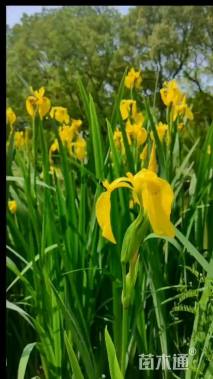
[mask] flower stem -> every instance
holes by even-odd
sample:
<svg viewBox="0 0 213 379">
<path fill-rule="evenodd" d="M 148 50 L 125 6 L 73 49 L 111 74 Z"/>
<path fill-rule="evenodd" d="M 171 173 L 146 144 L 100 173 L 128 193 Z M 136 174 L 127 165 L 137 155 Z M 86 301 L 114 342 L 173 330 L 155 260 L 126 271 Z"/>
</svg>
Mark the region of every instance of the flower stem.
<svg viewBox="0 0 213 379">
<path fill-rule="evenodd" d="M 125 376 L 126 364 L 127 342 L 128 344 L 128 308 L 123 305 L 123 309 L 122 328 L 122 344 L 121 367 L 121 371 L 123 375 L 124 376 Z M 123 288 L 123 297 L 125 300 L 126 294 L 126 264 L 122 264 L 122 268 Z"/>
<path fill-rule="evenodd" d="M 32 119 L 32 128 L 33 144 L 33 148 L 34 152 L 33 157 L 34 179 L 34 189 L 36 202 L 37 204 L 37 196 L 36 179 L 36 175 L 37 157 L 37 135 L 35 121 L 35 115 Z"/>
</svg>

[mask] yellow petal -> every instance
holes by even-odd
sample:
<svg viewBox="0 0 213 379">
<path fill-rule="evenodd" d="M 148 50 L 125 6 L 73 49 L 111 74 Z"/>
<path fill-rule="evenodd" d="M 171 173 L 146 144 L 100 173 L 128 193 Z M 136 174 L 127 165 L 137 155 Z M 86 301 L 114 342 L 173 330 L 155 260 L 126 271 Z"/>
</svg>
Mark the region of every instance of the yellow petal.
<svg viewBox="0 0 213 379">
<path fill-rule="evenodd" d="M 8 201 L 8 205 L 9 211 L 13 214 L 15 214 L 17 210 L 17 204 L 15 200 L 10 200 Z"/>
<path fill-rule="evenodd" d="M 158 136 L 161 142 L 162 142 L 163 139 L 168 129 L 168 125 L 166 124 L 161 123 L 163 122 L 159 122 L 156 127 L 157 129 Z M 150 137 L 153 138 L 153 137 L 154 136 Z"/>
<path fill-rule="evenodd" d="M 170 221 L 171 206 L 173 199 L 173 192 L 170 186 L 167 182 L 162 179 L 158 178 L 159 187 L 155 188 L 152 183 L 149 183 L 146 190 L 144 190 L 142 195 L 144 208 L 147 213 L 150 223 L 153 229 L 156 234 L 171 237 L 175 237 L 175 231 L 174 227 Z"/>
<path fill-rule="evenodd" d="M 43 97 L 45 92 L 45 88 L 43 87 L 42 86 L 39 90 L 35 90 L 34 93 L 35 97 L 37 97 L 39 99 Z"/>
<path fill-rule="evenodd" d="M 26 109 L 28 113 L 31 117 L 34 117 L 36 110 L 36 103 L 37 101 L 35 97 L 33 96 L 28 96 L 26 100 Z"/>
<path fill-rule="evenodd" d="M 146 144 L 144 148 L 143 149 L 143 150 L 140 155 L 140 159 L 142 160 L 146 160 L 148 152 L 148 145 Z"/>
<path fill-rule="evenodd" d="M 97 220 L 102 230 L 102 235 L 107 239 L 113 243 L 116 243 L 116 241 L 112 231 L 111 224 L 110 216 L 111 210 L 111 204 L 110 199 L 111 193 L 110 191 L 106 191 L 100 195 L 96 203 L 96 214 Z"/>
<path fill-rule="evenodd" d="M 7 124 L 8 122 L 10 125 L 11 126 L 15 123 L 16 119 L 16 114 L 14 112 L 11 107 L 8 107 L 6 111 Z"/>
<path fill-rule="evenodd" d="M 125 83 L 124 81 L 125 87 L 126 87 L 130 89 L 132 87 L 134 80 L 131 80 L 133 79 L 129 76 L 126 76 L 125 79 Z"/>
<path fill-rule="evenodd" d="M 150 157 L 149 166 L 148 164 L 148 169 L 156 173 L 157 171 L 157 166 L 158 168 L 157 164 L 156 153 L 156 148 L 154 143 L 153 141 L 152 148 Z"/>
<path fill-rule="evenodd" d="M 43 119 L 44 116 L 49 112 L 51 105 L 51 104 L 50 100 L 46 97 L 41 97 L 43 98 L 39 99 L 38 104 L 39 114 L 41 119 Z"/>
<path fill-rule="evenodd" d="M 68 113 L 67 108 L 66 108 L 59 106 L 55 106 L 57 107 L 52 107 L 50 113 L 50 117 L 53 118 L 54 118 L 61 123 L 65 122 L 67 125 L 69 122 L 69 117 Z"/>
<path fill-rule="evenodd" d="M 129 178 L 125 177 L 121 177 L 116 179 L 108 185 L 108 189 L 112 192 L 114 190 L 120 188 L 128 188 L 132 189 L 132 187 L 127 183 L 132 183 L 132 181 L 130 177 Z"/>
<path fill-rule="evenodd" d="M 115 180 L 111 183 L 109 184 L 107 180 L 103 182 L 106 187 L 107 187 L 107 191 L 103 192 L 99 197 L 96 203 L 96 215 L 98 223 L 102 230 L 102 235 L 107 239 L 113 243 L 116 243 L 116 241 L 112 231 L 110 213 L 111 215 L 111 203 L 110 199 L 111 193 L 114 189 L 126 187 L 132 189 L 132 188 L 129 184 L 124 182 L 131 182 L 128 178 L 124 177 L 122 177 Z"/>
<path fill-rule="evenodd" d="M 122 100 L 120 104 L 120 109 L 121 115 L 123 120 L 127 119 L 129 116 L 129 114 L 132 114 L 136 113 L 136 101 L 134 100 Z"/>
<path fill-rule="evenodd" d="M 86 140 L 83 138 L 78 138 L 76 142 L 75 141 L 74 149 L 76 157 L 80 160 L 84 160 L 86 156 L 87 152 L 87 147 Z"/>
<path fill-rule="evenodd" d="M 147 215 L 154 232 L 159 235 L 163 235 L 169 237 L 175 237 L 175 229 L 170 220 L 171 208 L 174 196 L 173 191 L 170 185 L 166 180 L 159 178 L 156 174 L 149 170 L 142 170 L 135 176 L 134 183 L 134 187 L 137 191 L 141 193 L 140 200 L 142 200 L 142 204 Z"/>
<path fill-rule="evenodd" d="M 134 120 L 136 124 L 140 124 L 140 126 L 142 126 L 144 122 L 144 118 L 145 120 L 143 113 L 141 112 L 137 113 L 137 111 L 134 116 Z"/>
<path fill-rule="evenodd" d="M 141 84 L 142 80 L 142 77 L 140 75 L 140 71 L 135 71 L 132 67 L 128 73 L 128 74 L 125 78 L 125 79 L 124 83 L 126 87 L 130 89 L 131 88 L 135 86 L 137 88 L 139 88 Z"/>
<path fill-rule="evenodd" d="M 137 127 L 135 128 L 136 134 L 136 138 L 138 146 L 139 146 L 145 143 L 147 138 L 147 132 L 145 128 L 141 127 L 140 126 L 136 124 L 135 126 Z"/>
<path fill-rule="evenodd" d="M 22 149 L 25 145 L 27 141 L 26 137 L 23 131 L 16 131 L 14 135 L 14 144 L 17 149 Z"/>
</svg>

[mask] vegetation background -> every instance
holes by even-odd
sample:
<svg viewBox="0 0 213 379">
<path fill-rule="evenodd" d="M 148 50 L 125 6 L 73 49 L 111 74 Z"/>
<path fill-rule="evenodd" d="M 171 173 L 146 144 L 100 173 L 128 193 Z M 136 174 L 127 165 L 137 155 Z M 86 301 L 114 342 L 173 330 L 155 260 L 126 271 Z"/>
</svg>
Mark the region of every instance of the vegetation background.
<svg viewBox="0 0 213 379">
<path fill-rule="evenodd" d="M 167 179 L 172 183 L 176 198 L 172 216 L 181 232 L 174 244 L 151 237 L 143 249 L 129 320 L 131 327 L 128 331 L 129 360 L 125 378 L 142 377 L 138 367 L 138 356 L 141 352 L 157 354 L 165 352 L 170 354 L 187 353 L 189 348 L 196 346 L 197 353 L 193 367 L 185 373 L 163 371 L 142 373 L 145 379 L 164 378 L 209 379 L 213 377 L 212 350 L 212 292 L 209 288 L 210 266 L 213 245 L 212 226 L 212 175 L 213 63 L 213 6 L 135 6 L 124 16 L 111 6 L 65 6 L 59 9 L 47 10 L 31 16 L 24 15 L 20 24 L 7 28 L 7 104 L 17 115 L 15 130 L 23 130 L 31 124 L 24 104 L 31 85 L 34 90 L 44 86 L 52 104 L 67 107 L 69 113 L 74 118 L 83 120 L 84 136 L 88 138 L 88 160 L 85 166 L 71 159 L 61 145 L 59 156 L 63 178 L 49 177 L 48 172 L 49 159 L 47 145 L 57 129 L 52 120 L 36 121 L 38 146 L 33 142 L 38 159 L 34 165 L 9 143 L 7 161 L 7 195 L 18 203 L 16 215 L 7 213 L 7 274 L 7 362 L 8 378 L 79 379 L 122 378 L 118 364 L 114 359 L 117 353 L 119 365 L 121 360 L 122 312 L 121 298 L 122 284 L 120 253 L 125 231 L 138 212 L 125 208 L 130 198 L 122 192 L 112 196 L 113 210 L 113 229 L 116 229 L 118 244 L 114 246 L 103 239 L 95 218 L 95 202 L 103 189 L 101 181 L 106 178 L 110 181 L 134 168 L 134 174 L 140 168 L 138 162 L 132 162 L 130 151 L 124 163 L 116 150 L 112 137 L 117 125 L 122 123 L 119 108 L 120 100 L 129 96 L 122 82 L 127 69 L 133 67 L 142 70 L 144 103 L 140 106 L 146 117 L 145 123 L 148 131 L 154 131 L 155 122 L 166 120 L 167 115 L 159 93 L 165 80 L 176 79 L 187 96 L 187 101 L 192 107 L 194 118 L 182 140 L 176 128 L 171 152 L 163 145 L 158 156 L 160 171 L 165 163 L 170 169 Z M 44 171 L 43 181 L 39 174 Z M 106 324 L 109 332 L 104 334 Z M 123 221 L 116 224 L 116 218 Z"/>
<path fill-rule="evenodd" d="M 30 16 L 24 15 L 21 23 L 7 29 L 7 97 L 8 103 L 12 103 L 19 116 L 24 119 L 23 103 L 28 93 L 28 82 L 34 88 L 44 85 L 52 95 L 52 100 L 56 105 L 61 103 L 63 98 L 63 104 L 74 112 L 74 116 L 79 116 L 82 112 L 77 96 L 76 80 L 79 74 L 88 91 L 92 94 L 103 119 L 108 115 L 112 105 L 114 92 L 118 87 L 126 67 L 135 67 L 143 69 L 143 88 L 147 94 L 153 94 L 155 87 L 157 71 L 159 75 L 158 82 L 158 93 L 165 80 L 180 79 L 183 87 L 191 97 L 195 114 L 195 122 L 212 119 L 213 71 L 213 38 L 212 34 L 213 14 L 213 6 L 137 6 L 130 9 L 127 15 L 123 15 L 112 7 L 106 6 L 66 6 L 61 9 L 45 10 L 41 13 Z M 158 104 L 162 105 L 158 97 Z"/>
</svg>

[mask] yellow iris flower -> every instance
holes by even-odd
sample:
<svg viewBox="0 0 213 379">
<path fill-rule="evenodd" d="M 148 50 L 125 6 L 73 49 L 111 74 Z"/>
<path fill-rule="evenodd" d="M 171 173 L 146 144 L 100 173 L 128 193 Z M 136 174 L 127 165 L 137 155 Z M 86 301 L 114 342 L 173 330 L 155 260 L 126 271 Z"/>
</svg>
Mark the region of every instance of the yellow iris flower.
<svg viewBox="0 0 213 379">
<path fill-rule="evenodd" d="M 111 210 L 111 204 L 110 200 L 112 191 L 119 188 L 127 188 L 131 189 L 136 197 L 138 202 L 143 209 L 149 220 L 153 230 L 158 235 L 163 235 L 169 237 L 175 237 L 175 230 L 173 225 L 170 220 L 171 208 L 174 196 L 173 191 L 169 183 L 165 180 L 159 177 L 152 171 L 148 169 L 143 169 L 135 175 L 129 174 L 125 177 L 118 178 L 109 184 L 106 180 L 103 184 L 106 189 L 99 197 L 96 204 L 96 215 L 98 223 L 102 230 L 102 235 L 107 239 L 113 243 L 117 243 L 112 231 L 110 216 Z"/>
<path fill-rule="evenodd" d="M 63 123 L 63 122 L 67 124 L 69 123 L 70 118 L 68 113 L 67 108 L 66 108 L 59 106 L 54 106 L 56 107 L 52 107 L 50 113 L 50 117 L 56 119 L 58 122 Z"/>
<path fill-rule="evenodd" d="M 11 127 L 12 127 L 16 120 L 16 115 L 12 109 L 11 107 L 8 107 L 6 111 L 7 124 L 8 122 Z"/>
<path fill-rule="evenodd" d="M 172 118 L 174 122 L 178 116 L 181 115 L 185 117 L 186 119 L 193 120 L 193 114 L 186 102 L 186 98 L 178 86 L 176 81 L 172 79 L 172 81 L 164 83 L 163 87 L 160 91 L 161 96 L 163 103 L 167 106 L 173 105 L 172 106 Z"/>
<path fill-rule="evenodd" d="M 145 128 L 141 127 L 140 123 L 135 123 L 131 124 L 130 120 L 128 118 L 126 125 L 126 132 L 128 137 L 133 139 L 137 141 L 137 145 L 139 146 L 145 143 L 145 142 L 147 138 L 147 132 Z M 142 117 L 141 120 L 142 122 Z M 131 143 L 131 140 L 130 141 Z"/>
<path fill-rule="evenodd" d="M 186 119 L 193 120 L 193 114 L 191 110 L 188 106 L 186 102 L 186 97 L 184 96 L 181 102 L 175 105 L 174 106 L 172 112 L 172 117 L 174 122 L 178 116 L 181 115 L 185 117 Z"/>
<path fill-rule="evenodd" d="M 82 124 L 82 120 L 78 119 L 71 119 L 71 126 L 75 132 L 79 131 L 80 128 Z"/>
<path fill-rule="evenodd" d="M 134 87 L 137 88 L 139 88 L 141 85 L 142 80 L 141 73 L 140 71 L 135 71 L 134 68 L 131 68 L 128 73 L 128 74 L 125 78 L 125 79 L 124 83 L 126 87 L 130 89 Z"/>
<path fill-rule="evenodd" d="M 15 200 L 10 200 L 8 201 L 8 205 L 9 211 L 13 214 L 15 214 L 17 210 L 17 204 Z"/>
<path fill-rule="evenodd" d="M 86 140 L 83 138 L 81 137 L 80 136 L 74 144 L 74 152 L 77 158 L 82 161 L 83 160 L 85 159 L 87 153 L 86 149 L 87 145 L 86 144 Z"/>
<path fill-rule="evenodd" d="M 49 112 L 51 105 L 50 99 L 44 96 L 45 90 L 45 89 L 46 88 L 42 87 L 37 91 L 38 90 L 34 91 L 32 89 L 33 95 L 27 97 L 26 102 L 26 108 L 29 115 L 30 115 L 33 119 L 35 115 L 37 110 L 38 110 L 40 118 L 43 119 L 44 116 Z"/>
<path fill-rule="evenodd" d="M 178 83 L 174 80 L 173 80 L 169 82 L 164 82 L 163 88 L 160 91 L 161 96 L 163 103 L 167 106 L 169 106 L 171 104 L 175 105 L 181 102 L 184 96 L 177 84 Z"/>
<path fill-rule="evenodd" d="M 14 144 L 16 148 L 16 149 L 20 149 L 24 148 L 28 141 L 27 134 L 26 135 L 24 131 L 16 131 L 14 135 Z"/>
<path fill-rule="evenodd" d="M 63 126 L 59 128 L 59 134 L 62 141 L 64 143 L 68 145 L 72 142 L 73 138 L 74 138 L 75 130 L 72 126 L 67 125 L 63 125 Z"/>
<path fill-rule="evenodd" d="M 160 140 L 162 142 L 168 130 L 168 125 L 166 124 L 161 123 L 163 122 L 159 122 L 156 126 L 157 133 Z M 152 140 L 153 142 L 154 140 L 154 138 L 153 133 L 151 130 L 150 136 Z"/>
<path fill-rule="evenodd" d="M 137 114 L 136 101 L 134 100 L 127 99 L 129 100 L 122 99 L 120 103 L 120 110 L 122 119 L 125 120 L 129 117 L 133 117 Z"/>
</svg>

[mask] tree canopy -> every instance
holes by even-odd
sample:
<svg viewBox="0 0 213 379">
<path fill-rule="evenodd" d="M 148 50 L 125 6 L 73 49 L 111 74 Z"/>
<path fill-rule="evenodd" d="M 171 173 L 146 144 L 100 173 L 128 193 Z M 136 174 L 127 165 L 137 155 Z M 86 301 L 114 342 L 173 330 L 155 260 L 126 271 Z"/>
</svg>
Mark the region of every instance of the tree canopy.
<svg viewBox="0 0 213 379">
<path fill-rule="evenodd" d="M 7 30 L 7 100 L 9 105 L 13 105 L 17 112 L 21 115 L 25 97 L 29 94 L 29 85 L 36 89 L 44 85 L 47 91 L 51 93 L 53 105 L 62 105 L 68 107 L 72 115 L 76 116 L 80 115 L 80 105 L 78 99 L 76 82 L 79 74 L 88 90 L 94 96 L 97 106 L 103 117 L 108 114 L 112 101 L 113 91 L 117 89 L 125 68 L 133 66 L 142 70 L 143 76 L 143 89 L 152 95 L 158 78 L 158 89 L 162 86 L 164 81 L 175 78 L 183 80 L 181 82 L 201 106 L 213 98 L 210 94 L 206 94 L 212 91 L 213 33 L 213 6 L 137 6 L 132 8 L 127 15 L 122 15 L 116 10 L 109 6 L 65 6 L 59 9 L 45 10 L 31 16 L 24 15 L 20 24 L 15 25 L 12 29 Z M 207 117 L 212 117 L 211 111 L 208 107 Z"/>
</svg>

